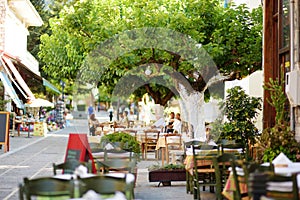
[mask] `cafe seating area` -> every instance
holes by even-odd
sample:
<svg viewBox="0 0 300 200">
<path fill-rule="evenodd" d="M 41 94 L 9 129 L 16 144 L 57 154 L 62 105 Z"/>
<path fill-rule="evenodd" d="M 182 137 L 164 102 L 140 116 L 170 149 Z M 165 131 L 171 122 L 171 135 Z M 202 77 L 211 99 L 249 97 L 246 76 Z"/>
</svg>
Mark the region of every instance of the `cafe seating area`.
<svg viewBox="0 0 300 200">
<path fill-rule="evenodd" d="M 181 182 L 186 185 L 186 193 L 190 195 L 191 199 L 201 199 L 205 194 L 209 193 L 213 194 L 216 199 L 227 199 L 231 200 L 248 199 L 285 199 L 298 199 L 299 183 L 300 164 L 289 161 L 284 154 L 269 163 L 261 163 L 253 161 L 246 161 L 245 156 L 245 151 L 240 144 L 233 141 L 227 141 L 219 144 L 215 144 L 188 139 L 183 134 L 173 133 L 162 133 L 160 129 L 154 129 L 150 127 L 131 127 L 120 131 L 98 136 L 90 136 L 87 134 L 89 144 L 87 149 L 91 154 L 88 160 L 84 161 L 80 161 L 77 159 L 68 159 L 64 162 L 60 163 L 53 163 L 53 176 L 38 178 L 33 178 L 25 177 L 19 187 L 20 199 L 30 199 L 31 196 L 38 196 L 42 199 L 48 197 L 55 198 L 61 196 L 69 198 L 85 199 L 89 197 L 96 198 L 108 198 L 118 196 L 119 199 L 134 199 L 135 195 L 136 180 L 138 175 L 137 164 L 142 161 L 154 161 L 159 163 L 163 166 L 169 164 L 183 164 L 186 172 L 186 180 Z M 101 144 L 103 138 L 108 135 L 113 136 L 113 135 L 122 134 L 128 135 L 139 144 L 140 152 L 133 152 L 126 142 L 106 142 Z M 155 137 L 148 140 L 148 133 L 152 133 Z M 260 182 L 255 177 L 263 177 Z M 278 185 L 281 190 L 278 191 Z"/>
</svg>

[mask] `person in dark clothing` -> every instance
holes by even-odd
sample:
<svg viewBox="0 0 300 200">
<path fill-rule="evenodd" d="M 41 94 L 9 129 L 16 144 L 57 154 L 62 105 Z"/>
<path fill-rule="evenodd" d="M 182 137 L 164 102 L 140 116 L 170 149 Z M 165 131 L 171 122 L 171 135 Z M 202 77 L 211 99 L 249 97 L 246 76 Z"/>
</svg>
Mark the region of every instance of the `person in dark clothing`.
<svg viewBox="0 0 300 200">
<path fill-rule="evenodd" d="M 172 132 L 173 134 L 174 128 L 173 130 L 173 125 L 175 118 L 175 114 L 176 113 L 172 112 L 170 113 L 170 117 L 167 123 L 166 129 L 166 133 Z"/>
</svg>

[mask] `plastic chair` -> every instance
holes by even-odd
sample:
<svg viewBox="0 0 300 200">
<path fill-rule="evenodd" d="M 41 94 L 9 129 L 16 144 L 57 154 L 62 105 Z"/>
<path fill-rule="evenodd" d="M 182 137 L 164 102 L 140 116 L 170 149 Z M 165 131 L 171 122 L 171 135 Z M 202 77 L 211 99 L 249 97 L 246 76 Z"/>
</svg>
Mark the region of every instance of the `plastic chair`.
<svg viewBox="0 0 300 200">
<path fill-rule="evenodd" d="M 41 196 L 46 197 L 60 197 L 65 196 L 67 200 L 68 199 L 73 197 L 73 185 L 72 181 L 68 180 L 58 179 L 50 177 L 45 177 L 32 179 L 28 179 L 26 176 L 24 179 L 24 183 L 19 185 L 19 191 L 20 199 L 23 200 L 25 195 L 25 199 L 28 200 L 33 199 L 31 198 Z"/>
</svg>

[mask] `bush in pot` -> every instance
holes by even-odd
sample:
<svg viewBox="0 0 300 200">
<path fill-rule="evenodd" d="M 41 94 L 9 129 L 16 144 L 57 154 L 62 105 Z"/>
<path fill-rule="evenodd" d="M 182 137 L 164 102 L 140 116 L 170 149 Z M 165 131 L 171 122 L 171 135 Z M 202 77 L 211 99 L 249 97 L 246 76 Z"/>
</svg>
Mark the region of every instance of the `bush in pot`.
<svg viewBox="0 0 300 200">
<path fill-rule="evenodd" d="M 101 137 L 100 146 L 104 148 L 108 143 L 112 144 L 115 147 L 119 147 L 119 148 L 127 151 L 131 151 L 137 154 L 138 154 L 141 152 L 141 148 L 139 143 L 134 136 L 131 136 L 130 134 L 123 132 L 115 132 Z"/>
<path fill-rule="evenodd" d="M 258 114 L 258 111 L 261 110 L 261 98 L 253 97 L 249 96 L 240 86 L 237 86 L 227 90 L 228 95 L 226 97 L 225 102 L 221 104 L 221 108 L 226 116 L 227 120 L 221 128 L 217 126 L 221 132 L 219 140 L 225 139 L 228 140 L 234 140 L 239 143 L 243 144 L 245 152 L 246 158 L 248 161 L 250 158 L 249 145 L 253 145 L 259 133 L 258 129 L 256 128 L 254 124 Z"/>
</svg>

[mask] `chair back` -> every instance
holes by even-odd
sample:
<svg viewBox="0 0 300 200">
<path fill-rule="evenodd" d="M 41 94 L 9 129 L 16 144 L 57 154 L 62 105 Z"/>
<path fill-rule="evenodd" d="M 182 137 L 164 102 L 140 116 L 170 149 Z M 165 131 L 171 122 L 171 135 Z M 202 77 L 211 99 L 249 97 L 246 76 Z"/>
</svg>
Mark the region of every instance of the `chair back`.
<svg viewBox="0 0 300 200">
<path fill-rule="evenodd" d="M 92 190 L 99 194 L 104 195 L 113 195 L 117 191 L 124 193 L 124 196 L 130 190 L 127 185 L 126 182 L 126 176 L 123 178 L 108 176 L 101 175 L 97 176 L 79 179 L 79 189 L 80 197 L 81 197 L 90 190 Z"/>
<path fill-rule="evenodd" d="M 262 197 L 266 197 L 267 199 L 278 200 L 299 200 L 299 190 L 298 186 L 297 177 L 300 173 L 293 173 L 289 175 L 278 174 L 267 172 L 256 172 L 252 174 L 250 174 L 249 181 L 249 191 L 252 195 L 254 200 L 258 199 L 262 199 Z M 260 183 L 258 183 L 258 178 L 260 178 Z"/>
<path fill-rule="evenodd" d="M 242 184 L 246 185 L 247 188 L 249 188 L 249 177 L 251 173 L 259 172 L 274 173 L 274 167 L 272 163 L 268 166 L 261 165 L 260 163 L 254 162 L 249 162 L 241 160 L 236 160 L 232 163 L 232 167 L 234 167 L 233 174 L 234 181 L 236 185 L 240 185 Z M 251 193 L 249 191 L 245 192 L 240 189 L 240 187 L 237 187 L 237 189 L 235 193 L 236 197 L 236 199 L 240 199 L 246 197 L 251 197 Z"/>
<path fill-rule="evenodd" d="M 143 151 L 143 156 L 147 161 L 147 152 L 150 151 L 155 151 L 156 146 L 159 139 L 160 131 L 161 130 L 153 129 L 146 129 L 148 130 L 144 130 L 144 138 Z"/>
<path fill-rule="evenodd" d="M 134 139 L 137 139 L 137 130 L 130 129 L 126 129 L 122 131 L 126 133 L 127 133 L 136 138 Z"/>
<path fill-rule="evenodd" d="M 169 133 L 171 134 L 166 134 L 165 137 L 166 156 L 166 158 L 168 164 L 170 160 L 170 156 L 171 156 L 171 160 L 175 165 L 176 161 L 176 156 L 181 156 L 180 160 L 181 159 L 183 159 L 184 153 L 182 145 L 182 138 L 181 134 L 177 133 Z"/>
<path fill-rule="evenodd" d="M 244 145 L 241 143 L 239 143 L 228 141 L 224 143 L 221 143 L 221 150 L 222 154 L 225 153 L 229 153 L 236 154 L 234 155 L 238 158 L 236 159 L 241 159 L 245 158 L 245 152 Z"/>
<path fill-rule="evenodd" d="M 236 158 L 234 154 L 229 154 L 225 153 L 213 158 L 213 165 L 215 170 L 216 186 L 216 193 L 217 199 L 222 199 L 222 191 L 228 178 L 230 173 L 229 171 L 229 167 L 231 167 L 234 174 L 235 172 L 235 166 L 232 165 Z"/>
<path fill-rule="evenodd" d="M 51 177 L 45 177 L 32 179 L 28 179 L 26 176 L 23 180 L 23 184 L 20 184 L 19 187 L 20 199 L 23 200 L 25 195 L 25 199 L 28 200 L 33 199 L 33 197 L 43 196 L 44 197 L 54 197 L 65 196 L 66 200 L 73 197 L 73 185 L 72 181 L 68 180 L 58 179 Z"/>
<path fill-rule="evenodd" d="M 213 166 L 213 158 L 219 155 L 219 152 L 217 146 L 207 145 L 208 144 L 194 145 L 193 143 L 192 147 L 193 155 L 193 161 L 194 163 L 192 176 L 193 182 L 193 189 L 194 199 L 200 199 L 200 187 L 203 186 L 205 190 L 205 186 L 209 186 L 212 193 L 214 189 L 215 186 L 216 188 L 215 174 L 215 170 Z"/>
<path fill-rule="evenodd" d="M 130 161 L 122 159 L 111 159 L 113 160 L 97 161 L 96 162 L 98 168 L 97 172 L 98 171 L 102 173 L 118 172 L 127 173 L 135 173 L 136 162 L 134 161 Z"/>
<path fill-rule="evenodd" d="M 180 150 L 184 149 L 182 147 L 182 138 L 181 134 L 177 133 L 169 133 L 171 134 L 166 134 L 165 137 L 165 143 L 167 152 L 169 150 L 175 149 L 176 150 Z"/>
<path fill-rule="evenodd" d="M 53 174 L 56 175 L 58 170 L 61 170 L 63 174 L 73 174 L 75 170 L 78 166 L 82 164 L 85 165 L 87 165 L 83 162 L 81 162 L 75 159 L 69 159 L 65 161 L 65 162 L 58 164 L 53 163 L 52 166 L 53 164 Z"/>
<path fill-rule="evenodd" d="M 148 143 L 155 143 L 157 142 L 159 137 L 160 131 L 156 129 L 146 129 L 148 130 L 144 130 L 145 138 L 145 142 Z"/>
</svg>

